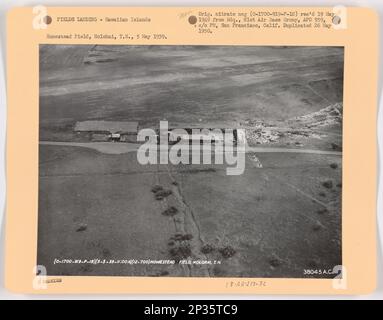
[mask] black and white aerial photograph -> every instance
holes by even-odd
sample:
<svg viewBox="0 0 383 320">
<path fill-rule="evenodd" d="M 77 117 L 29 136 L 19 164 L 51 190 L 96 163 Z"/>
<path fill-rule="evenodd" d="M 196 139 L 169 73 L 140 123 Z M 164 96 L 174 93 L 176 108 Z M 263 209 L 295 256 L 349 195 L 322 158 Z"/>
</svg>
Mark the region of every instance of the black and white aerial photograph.
<svg viewBox="0 0 383 320">
<path fill-rule="evenodd" d="M 39 47 L 39 179 L 37 264 L 44 267 L 48 276 L 189 277 L 296 278 L 335 278 L 334 268 L 342 263 L 342 136 L 344 47 L 267 46 L 111 45 L 62 45 L 44 44 Z"/>
</svg>

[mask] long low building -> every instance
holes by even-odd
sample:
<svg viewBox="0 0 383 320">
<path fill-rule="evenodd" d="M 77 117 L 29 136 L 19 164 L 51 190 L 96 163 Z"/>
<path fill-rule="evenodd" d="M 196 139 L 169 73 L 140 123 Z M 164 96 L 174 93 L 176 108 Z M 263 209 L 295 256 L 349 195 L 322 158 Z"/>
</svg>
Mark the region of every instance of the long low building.
<svg viewBox="0 0 383 320">
<path fill-rule="evenodd" d="M 77 122 L 75 126 L 74 131 L 81 132 L 108 132 L 111 134 L 119 133 L 122 134 L 137 134 L 138 130 L 138 122 L 126 121 L 117 121 L 89 120 L 87 121 L 81 121 Z"/>
</svg>

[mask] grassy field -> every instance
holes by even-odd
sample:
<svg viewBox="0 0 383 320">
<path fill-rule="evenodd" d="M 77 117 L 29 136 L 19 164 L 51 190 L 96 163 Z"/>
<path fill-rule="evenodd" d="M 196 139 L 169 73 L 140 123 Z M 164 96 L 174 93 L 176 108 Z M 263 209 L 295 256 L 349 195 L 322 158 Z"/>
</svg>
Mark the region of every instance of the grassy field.
<svg viewBox="0 0 383 320">
<path fill-rule="evenodd" d="M 343 49 L 335 47 L 291 47 L 287 48 L 265 47 L 238 47 L 212 46 L 208 47 L 168 46 L 97 46 L 92 48 L 88 46 L 73 46 L 70 53 L 66 46 L 41 46 L 40 81 L 40 132 L 41 140 L 51 140 L 50 136 L 58 132 L 71 133 L 76 121 L 93 119 L 139 121 L 141 126 L 158 126 L 159 120 L 167 119 L 173 126 L 178 123 L 241 122 L 250 119 L 283 120 L 317 111 L 333 103 L 342 101 L 343 69 Z M 79 57 L 82 53 L 84 61 L 94 56 L 99 57 L 88 64 L 79 64 Z M 74 56 L 72 65 L 68 56 Z M 66 61 L 59 65 L 57 61 Z"/>
</svg>

